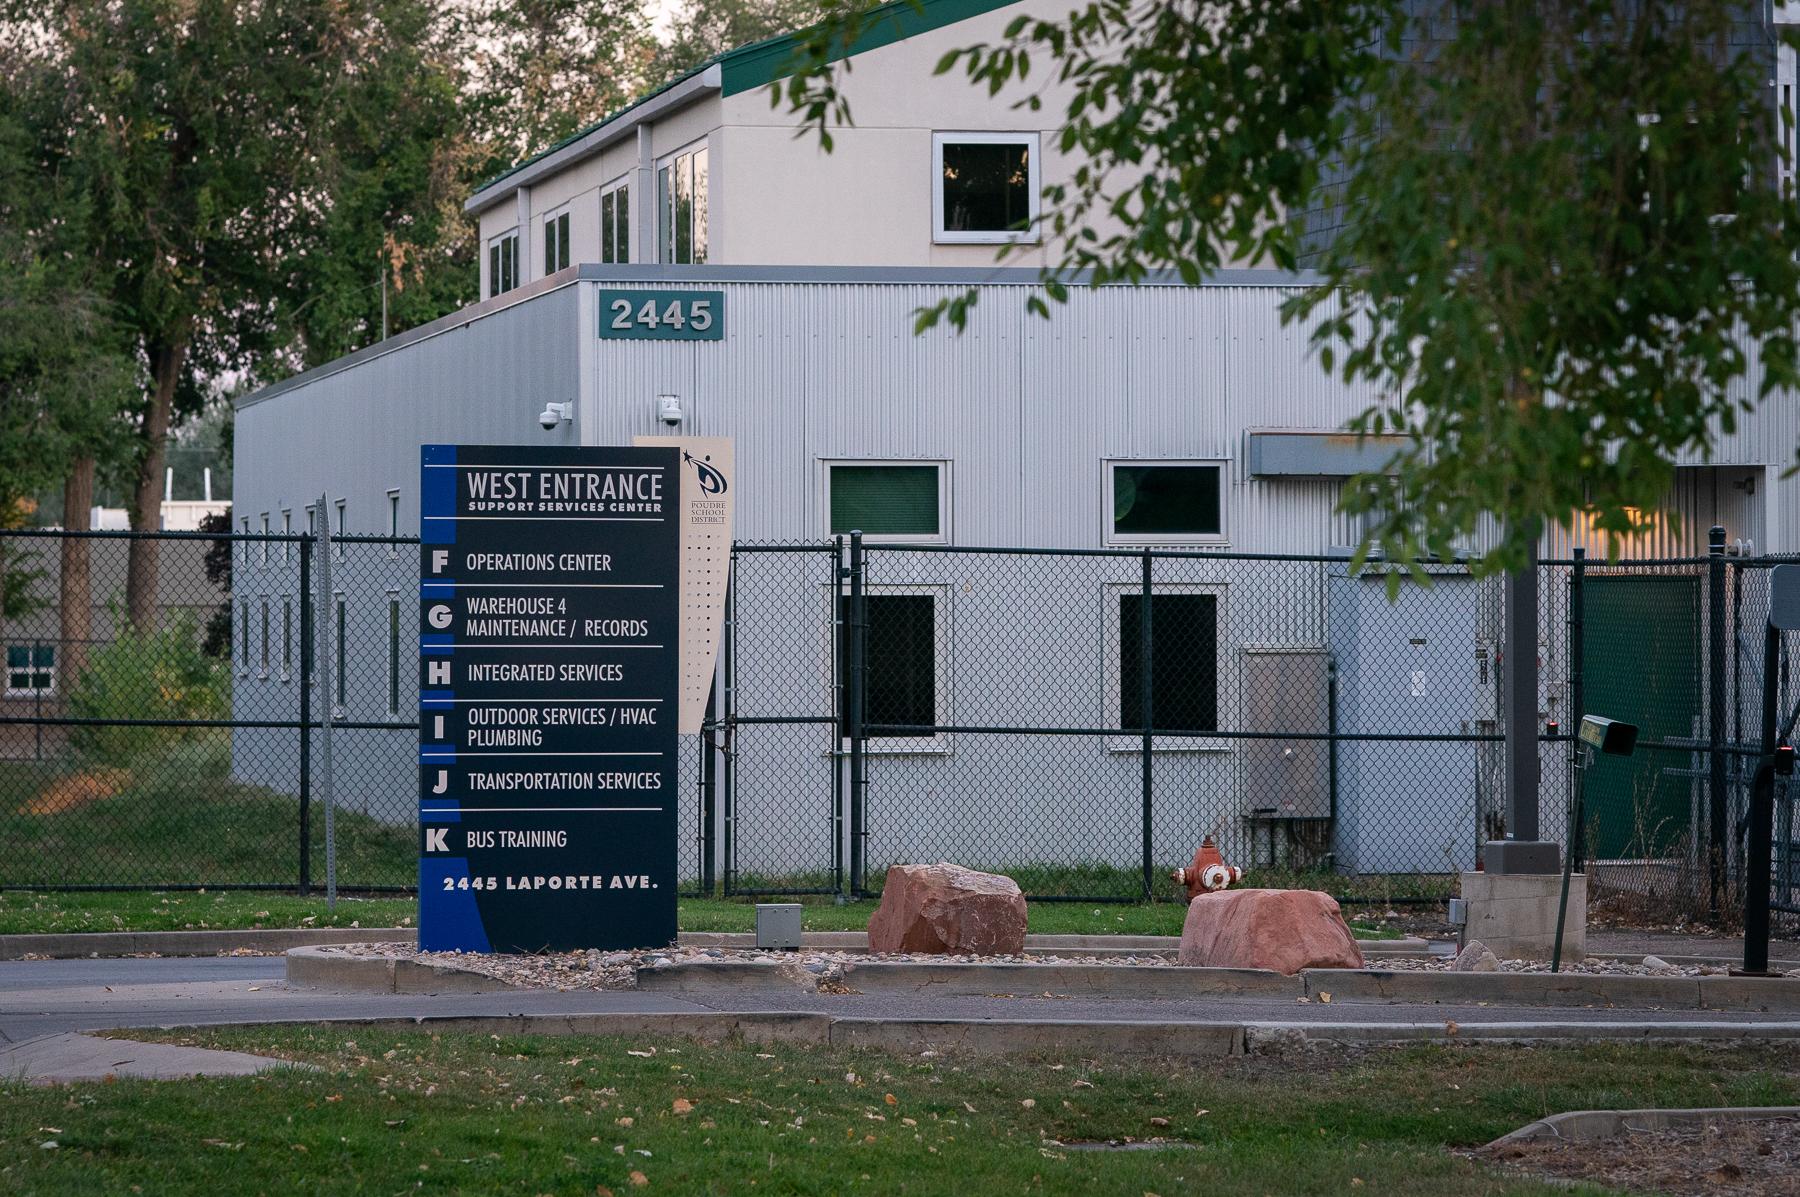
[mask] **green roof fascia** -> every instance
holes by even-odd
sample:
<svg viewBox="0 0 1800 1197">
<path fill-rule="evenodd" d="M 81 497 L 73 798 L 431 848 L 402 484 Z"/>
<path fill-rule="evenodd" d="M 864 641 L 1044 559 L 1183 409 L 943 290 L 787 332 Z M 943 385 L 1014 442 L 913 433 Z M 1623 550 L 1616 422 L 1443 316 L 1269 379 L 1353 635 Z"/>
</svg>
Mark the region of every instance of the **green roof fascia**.
<svg viewBox="0 0 1800 1197">
<path fill-rule="evenodd" d="M 835 47 L 828 60 L 834 62 L 1003 8 L 1021 0 L 894 0 L 869 10 L 864 16 L 864 27 L 847 51 Z M 722 70 L 721 95 L 730 96 L 768 85 L 790 74 L 795 54 L 808 30 L 804 30 L 733 49 L 717 58 Z"/>
<path fill-rule="evenodd" d="M 721 66 L 721 96 L 730 96 L 765 86 L 790 74 L 795 54 L 807 30 L 741 46 L 712 57 L 626 105 L 511 166 L 474 187 L 470 194 L 479 194 L 508 177 L 582 139 L 647 102 L 716 65 Z M 829 60 L 834 62 L 1002 8 L 1021 0 L 894 0 L 869 10 L 864 16 L 865 26 L 848 51 L 834 50 Z"/>
</svg>

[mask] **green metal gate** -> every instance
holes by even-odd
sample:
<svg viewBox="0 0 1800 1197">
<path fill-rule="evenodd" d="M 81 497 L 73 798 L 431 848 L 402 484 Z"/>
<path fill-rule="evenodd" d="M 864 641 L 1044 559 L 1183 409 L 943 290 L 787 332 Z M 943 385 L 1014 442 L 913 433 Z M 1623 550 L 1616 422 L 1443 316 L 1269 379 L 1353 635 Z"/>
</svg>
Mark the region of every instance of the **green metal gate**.
<svg viewBox="0 0 1800 1197">
<path fill-rule="evenodd" d="M 1613 575 L 1590 573 L 1585 581 L 1582 684 L 1585 712 L 1638 724 L 1641 741 L 1690 740 L 1698 733 L 1701 710 L 1701 578 L 1694 575 Z M 1640 859 L 1668 856 L 1689 831 L 1692 818 L 1692 778 L 1668 770 L 1688 770 L 1689 754 L 1642 750 L 1629 758 L 1597 755 L 1584 780 L 1590 857 L 1601 860 Z"/>
</svg>

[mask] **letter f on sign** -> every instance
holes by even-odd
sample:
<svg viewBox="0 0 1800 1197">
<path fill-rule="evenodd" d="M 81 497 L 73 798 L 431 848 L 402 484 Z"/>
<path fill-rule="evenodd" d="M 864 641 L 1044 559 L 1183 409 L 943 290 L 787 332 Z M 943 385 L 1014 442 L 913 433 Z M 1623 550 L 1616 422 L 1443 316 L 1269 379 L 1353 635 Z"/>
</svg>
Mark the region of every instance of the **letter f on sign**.
<svg viewBox="0 0 1800 1197">
<path fill-rule="evenodd" d="M 425 848 L 427 852 L 447 852 L 447 828 L 428 828 L 425 832 Z"/>
<path fill-rule="evenodd" d="M 431 569 L 434 574 L 442 572 L 448 561 L 448 550 L 434 549 L 431 553 Z"/>
</svg>

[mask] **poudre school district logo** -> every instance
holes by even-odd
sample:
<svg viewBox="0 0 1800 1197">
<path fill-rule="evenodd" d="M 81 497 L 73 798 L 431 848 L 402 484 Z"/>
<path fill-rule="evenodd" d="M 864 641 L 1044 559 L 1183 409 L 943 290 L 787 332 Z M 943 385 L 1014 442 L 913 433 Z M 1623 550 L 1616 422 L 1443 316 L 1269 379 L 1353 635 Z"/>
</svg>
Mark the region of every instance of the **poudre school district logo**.
<svg viewBox="0 0 1800 1197">
<path fill-rule="evenodd" d="M 682 456 L 685 462 L 693 466 L 697 474 L 701 490 L 707 494 L 718 495 L 725 493 L 728 489 L 728 482 L 724 475 L 710 464 L 711 455 L 698 459 L 684 449 Z"/>
</svg>

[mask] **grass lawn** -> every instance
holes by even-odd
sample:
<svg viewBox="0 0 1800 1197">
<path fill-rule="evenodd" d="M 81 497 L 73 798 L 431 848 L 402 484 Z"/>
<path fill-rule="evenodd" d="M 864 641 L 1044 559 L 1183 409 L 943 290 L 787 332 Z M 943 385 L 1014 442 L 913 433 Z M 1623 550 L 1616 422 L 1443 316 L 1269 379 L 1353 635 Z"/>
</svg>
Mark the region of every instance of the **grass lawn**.
<svg viewBox="0 0 1800 1197">
<path fill-rule="evenodd" d="M 323 897 L 237 891 L 198 892 L 190 891 L 80 892 L 0 890 L 0 934 L 111 931 L 139 931 L 298 927 L 382 927 L 415 925 L 417 902 L 409 897 L 340 897 L 335 912 L 328 912 Z M 1173 903 L 1121 906 L 1039 902 L 1029 907 L 1029 928 L 1033 933 L 1147 935 L 1179 935 L 1186 907 Z M 678 922 L 683 931 L 746 932 L 754 931 L 754 904 L 747 900 L 681 899 Z M 872 900 L 838 906 L 827 900 L 804 900 L 803 927 L 811 931 L 862 931 L 876 905 Z M 1395 932 L 1353 923 L 1360 938 L 1394 937 Z"/>
<path fill-rule="evenodd" d="M 30 762 L 0 762 L 0 883 L 11 885 L 129 884 L 211 886 L 234 884 L 293 885 L 299 877 L 299 812 L 297 800 L 220 776 L 216 760 L 194 754 L 181 754 L 130 770 L 74 769 Z M 338 811 L 336 817 L 338 877 L 342 886 L 412 885 L 416 876 L 416 829 L 410 824 L 390 824 L 361 813 Z M 325 855 L 323 804 L 314 801 L 309 811 L 310 871 L 314 884 L 323 883 Z"/>
<path fill-rule="evenodd" d="M 1786 1049 L 1606 1045 L 1558 1049 L 1409 1047 L 1364 1053 L 1182 1063 L 906 1057 L 814 1049 L 591 1038 L 530 1038 L 286 1026 L 165 1034 L 191 1043 L 271 1054 L 320 1066 L 249 1078 L 28 1088 L 0 1080 L 0 1188 L 19 1193 L 509 1192 L 608 1195 L 643 1193 L 1145 1193 L 1533 1195 L 1604 1192 L 1518 1179 L 1456 1154 L 1546 1113 L 1570 1109 L 1705 1104 L 1782 1104 L 1800 1101 L 1800 1061 Z M 1156 1151 L 1072 1150 L 1068 1143 L 1163 1139 Z"/>
<path fill-rule="evenodd" d="M 72 892 L 0 890 L 0 934 L 310 927 L 383 927 L 412 925 L 417 915 L 417 901 L 409 897 L 364 898 L 340 896 L 335 912 L 328 911 L 323 896 L 300 897 L 288 894 L 233 891 Z"/>
</svg>

